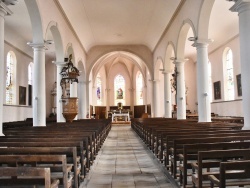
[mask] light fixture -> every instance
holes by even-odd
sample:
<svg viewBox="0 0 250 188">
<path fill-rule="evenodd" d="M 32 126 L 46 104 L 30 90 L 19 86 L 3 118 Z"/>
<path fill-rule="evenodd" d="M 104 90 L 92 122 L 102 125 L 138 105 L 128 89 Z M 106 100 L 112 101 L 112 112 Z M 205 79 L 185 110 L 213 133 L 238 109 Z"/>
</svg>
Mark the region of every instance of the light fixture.
<svg viewBox="0 0 250 188">
<path fill-rule="evenodd" d="M 197 37 L 189 37 L 188 40 L 191 41 L 195 41 L 199 38 Z"/>
<path fill-rule="evenodd" d="M 7 5 L 14 5 L 18 3 L 18 0 L 3 0 L 1 1 Z"/>
<path fill-rule="evenodd" d="M 54 41 L 52 40 L 44 40 L 44 43 L 48 45 L 53 44 L 54 44 Z"/>
</svg>

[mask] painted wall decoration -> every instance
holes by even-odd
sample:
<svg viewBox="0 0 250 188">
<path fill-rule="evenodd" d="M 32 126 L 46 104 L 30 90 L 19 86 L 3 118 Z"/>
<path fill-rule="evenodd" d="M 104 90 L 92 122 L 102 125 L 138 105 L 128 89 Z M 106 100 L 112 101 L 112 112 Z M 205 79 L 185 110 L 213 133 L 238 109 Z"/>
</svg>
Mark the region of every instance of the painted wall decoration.
<svg viewBox="0 0 250 188">
<path fill-rule="evenodd" d="M 19 105 L 26 105 L 26 87 L 20 86 L 19 87 Z"/>
<path fill-rule="evenodd" d="M 217 100 L 217 99 L 221 99 L 221 85 L 220 81 L 216 81 L 218 82 L 214 82 L 214 99 Z"/>
<path fill-rule="evenodd" d="M 241 74 L 237 74 L 239 75 L 236 75 L 237 84 L 237 88 L 238 96 L 242 96 L 242 91 L 241 78 Z"/>
</svg>

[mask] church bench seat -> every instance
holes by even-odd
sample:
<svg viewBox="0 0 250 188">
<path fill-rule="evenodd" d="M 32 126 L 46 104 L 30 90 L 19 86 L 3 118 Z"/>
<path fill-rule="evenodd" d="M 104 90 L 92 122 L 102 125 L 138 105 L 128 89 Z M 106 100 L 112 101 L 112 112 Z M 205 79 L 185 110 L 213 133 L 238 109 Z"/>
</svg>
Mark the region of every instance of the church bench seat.
<svg viewBox="0 0 250 188">
<path fill-rule="evenodd" d="M 231 162 L 239 160 L 249 160 L 250 156 L 250 149 L 231 149 L 229 150 L 220 150 L 200 151 L 198 153 L 198 161 L 193 163 L 192 164 L 193 169 L 194 173 L 192 176 L 193 187 L 196 187 L 201 188 L 205 185 L 203 184 L 205 180 L 208 180 L 208 175 L 214 175 L 218 176 L 220 173 L 219 169 L 220 165 L 220 162 L 227 162 L 227 161 Z M 219 160 L 219 163 L 212 163 L 206 162 L 209 160 Z M 209 169 L 205 172 L 204 168 Z M 207 165 L 204 167 L 204 163 L 205 164 Z M 210 170 L 212 168 L 214 170 Z"/>
<path fill-rule="evenodd" d="M 55 155 L 62 154 L 66 155 L 67 159 L 67 164 L 69 165 L 73 165 L 74 185 L 75 188 L 77 188 L 79 187 L 81 168 L 80 162 L 80 158 L 81 157 L 77 156 L 77 152 L 76 147 L 11 147 L 7 148 L 0 148 L 0 155 L 46 155 Z M 69 166 L 70 169 L 73 167 Z"/>
<path fill-rule="evenodd" d="M 42 185 L 46 188 L 57 188 L 59 185 L 60 180 L 58 179 L 52 179 L 51 176 L 50 168 L 46 168 L 28 167 L 0 167 L 0 187 L 3 188 L 10 188 L 19 187 L 19 188 L 23 187 L 30 188 L 35 186 L 33 185 Z"/>
<path fill-rule="evenodd" d="M 60 164 L 61 166 L 59 176 L 57 171 L 54 176 L 53 168 L 50 168 L 51 173 L 51 177 L 55 176 L 56 177 L 61 179 L 60 184 L 62 184 L 64 188 L 70 188 L 72 185 L 72 177 L 69 173 L 66 159 L 66 155 L 0 155 L 0 164 L 5 165 L 11 165 L 15 164 L 16 167 L 21 165 L 21 166 L 25 167 L 26 166 L 33 166 L 40 163 L 46 163 L 49 168 L 51 164 L 52 165 L 56 165 Z M 46 167 L 46 165 L 42 166 L 45 167 Z"/>
<path fill-rule="evenodd" d="M 238 149 L 245 149 L 250 148 L 250 142 L 248 141 L 244 141 L 246 142 L 222 142 L 208 143 L 188 144 L 183 145 L 183 149 L 182 154 L 179 155 L 180 163 L 179 169 L 180 173 L 180 182 L 181 186 L 183 183 L 183 187 L 186 187 L 188 183 L 187 180 L 188 173 L 187 172 L 188 169 L 191 169 L 191 165 L 193 162 L 198 160 L 198 152 L 200 151 L 219 150 Z"/>
<path fill-rule="evenodd" d="M 212 188 L 215 186 L 217 186 L 220 188 L 228 187 L 232 186 L 236 186 L 243 187 L 246 185 L 250 185 L 250 161 L 248 160 L 242 160 L 244 161 L 226 162 L 221 162 L 220 164 L 219 171 L 219 175 L 217 175 L 217 177 L 214 175 L 208 175 L 208 179 L 212 182 L 210 184 Z"/>
</svg>

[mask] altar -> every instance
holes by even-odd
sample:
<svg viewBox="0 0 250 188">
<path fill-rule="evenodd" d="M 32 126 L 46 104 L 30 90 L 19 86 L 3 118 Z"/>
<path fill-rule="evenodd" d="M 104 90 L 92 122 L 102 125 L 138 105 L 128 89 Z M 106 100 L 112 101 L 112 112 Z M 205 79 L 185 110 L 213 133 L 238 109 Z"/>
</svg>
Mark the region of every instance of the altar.
<svg viewBox="0 0 250 188">
<path fill-rule="evenodd" d="M 129 111 L 123 112 L 125 111 L 116 111 L 112 112 L 112 122 L 117 122 L 118 118 L 123 117 L 124 117 L 125 121 L 125 122 L 130 121 L 130 115 Z"/>
</svg>

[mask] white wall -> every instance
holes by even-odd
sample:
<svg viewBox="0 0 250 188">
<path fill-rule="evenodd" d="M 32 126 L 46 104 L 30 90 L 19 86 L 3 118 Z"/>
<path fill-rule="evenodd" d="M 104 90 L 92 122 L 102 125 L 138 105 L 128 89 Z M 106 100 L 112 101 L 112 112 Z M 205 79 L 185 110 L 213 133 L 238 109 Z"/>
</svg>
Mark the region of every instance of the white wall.
<svg viewBox="0 0 250 188">
<path fill-rule="evenodd" d="M 221 83 L 221 99 L 215 100 L 214 99 L 214 91 L 213 84 L 212 84 L 213 98 L 212 97 L 211 111 L 222 116 L 239 116 L 243 117 L 242 102 L 242 97 L 238 96 L 237 89 L 236 75 L 237 75 L 241 73 L 240 64 L 240 54 L 239 39 L 238 35 L 230 40 L 225 44 L 221 46 L 214 51 L 209 54 L 209 59 L 211 63 L 212 69 L 212 83 L 216 82 L 216 81 L 220 81 Z M 224 85 L 223 64 L 223 55 L 224 49 L 227 47 L 231 48 L 233 55 L 234 78 L 234 80 L 235 100 L 231 101 L 225 101 Z"/>
<path fill-rule="evenodd" d="M 16 98 L 13 105 L 9 106 L 9 105 L 4 105 L 3 107 L 3 122 L 16 121 L 24 120 L 24 119 L 32 117 L 32 109 L 31 107 L 27 107 L 28 105 L 28 66 L 31 61 L 32 63 L 32 57 L 31 57 L 9 43 L 5 41 L 4 48 L 4 60 L 5 70 L 6 68 L 6 64 L 7 54 L 9 51 L 13 51 L 15 53 L 16 57 L 16 79 L 15 83 L 13 83 L 16 87 Z M 19 86 L 27 87 L 26 88 L 26 105 L 23 106 L 19 106 Z M 5 93 L 3 101 L 4 99 L 4 104 L 5 104 Z"/>
</svg>

